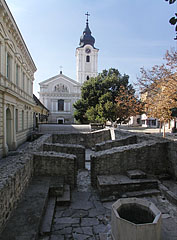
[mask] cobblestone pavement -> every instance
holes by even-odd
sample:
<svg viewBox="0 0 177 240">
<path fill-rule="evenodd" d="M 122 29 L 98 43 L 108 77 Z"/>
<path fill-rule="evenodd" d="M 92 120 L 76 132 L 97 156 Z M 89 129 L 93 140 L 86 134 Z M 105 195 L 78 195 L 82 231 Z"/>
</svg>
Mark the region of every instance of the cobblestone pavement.
<svg viewBox="0 0 177 240">
<path fill-rule="evenodd" d="M 102 204 L 100 201 L 96 191 L 93 190 L 90 185 L 90 180 L 89 171 L 85 170 L 86 171 L 80 171 L 78 175 L 78 188 L 72 192 L 72 199 L 71 203 L 69 207 L 61 206 L 57 206 L 56 209 L 53 226 L 52 228 L 52 232 L 50 240 L 60 240 L 73 239 L 77 240 L 92 239 L 112 239 L 110 234 L 111 226 L 110 228 L 111 213 L 110 208 L 113 203 L 106 204 Z"/>
<path fill-rule="evenodd" d="M 72 191 L 72 199 L 71 203 L 69 207 L 65 206 L 57 206 L 56 208 L 54 220 L 50 240 L 67 240 L 71 239 L 78 240 L 92 239 L 95 240 L 111 240 L 111 207 L 114 202 L 109 202 L 101 203 L 98 195 L 97 191 L 93 189 L 90 185 L 90 174 L 89 170 L 79 171 L 78 178 L 78 185 L 77 190 Z M 153 197 L 146 197 L 146 199 L 153 202 L 159 209 L 162 213 L 162 236 L 161 240 L 177 240 L 177 207 L 169 202 L 165 197 L 161 196 L 155 196 Z"/>
</svg>

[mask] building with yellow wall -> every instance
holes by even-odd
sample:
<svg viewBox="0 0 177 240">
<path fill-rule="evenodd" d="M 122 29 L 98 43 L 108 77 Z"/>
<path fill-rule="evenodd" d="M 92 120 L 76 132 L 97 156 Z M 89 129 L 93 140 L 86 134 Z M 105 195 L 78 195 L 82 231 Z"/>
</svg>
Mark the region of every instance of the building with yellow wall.
<svg viewBox="0 0 177 240">
<path fill-rule="evenodd" d="M 37 69 L 29 52 L 21 34 L 15 21 L 5 1 L 4 0 L 0 0 L 0 157 L 7 155 L 9 150 L 15 150 L 19 145 L 25 141 L 30 134 L 33 128 L 33 110 L 34 106 L 33 95 L 33 89 L 34 73 Z"/>
</svg>

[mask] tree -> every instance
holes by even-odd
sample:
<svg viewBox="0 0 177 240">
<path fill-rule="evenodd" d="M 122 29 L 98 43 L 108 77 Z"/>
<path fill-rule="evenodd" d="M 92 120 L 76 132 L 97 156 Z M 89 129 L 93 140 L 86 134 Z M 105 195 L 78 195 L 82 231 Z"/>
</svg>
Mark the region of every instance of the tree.
<svg viewBox="0 0 177 240">
<path fill-rule="evenodd" d="M 129 90 L 127 89 L 123 86 L 121 86 L 117 97 L 116 98 L 116 110 L 117 122 L 121 124 L 123 122 L 125 122 L 129 120 L 131 116 L 135 116 L 143 113 L 143 103 L 135 96 L 134 92 L 135 91 L 131 89 Z"/>
<path fill-rule="evenodd" d="M 113 122 L 117 120 L 116 109 L 116 102 L 115 100 L 118 95 L 120 87 L 124 85 L 125 89 L 134 91 L 132 86 L 129 82 L 129 76 L 125 74 L 121 75 L 117 69 L 112 68 L 108 70 L 104 70 L 95 78 L 91 78 L 82 85 L 81 92 L 81 99 L 74 104 L 74 108 L 77 110 L 74 113 L 75 119 L 81 123 L 92 122 L 99 122 L 103 123 L 109 120 Z"/>
<path fill-rule="evenodd" d="M 177 52 L 170 50 L 172 51 L 167 51 L 165 57 L 166 63 L 159 66 L 155 65 L 151 70 L 146 70 L 142 67 L 140 71 L 142 76 L 138 80 L 138 85 L 142 96 L 142 100 L 144 100 L 145 106 L 145 110 L 148 117 L 153 117 L 158 119 L 162 122 L 164 122 L 164 137 L 165 135 L 165 123 L 173 118 L 171 109 L 177 107 L 177 72 L 176 74 L 177 66 Z"/>
</svg>

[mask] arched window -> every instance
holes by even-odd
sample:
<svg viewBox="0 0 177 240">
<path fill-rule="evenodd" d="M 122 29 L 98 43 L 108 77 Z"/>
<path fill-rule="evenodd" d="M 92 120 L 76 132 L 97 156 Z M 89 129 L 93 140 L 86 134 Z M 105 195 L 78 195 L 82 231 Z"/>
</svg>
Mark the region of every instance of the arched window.
<svg viewBox="0 0 177 240">
<path fill-rule="evenodd" d="M 90 56 L 88 54 L 86 57 L 86 62 L 90 62 Z"/>
<path fill-rule="evenodd" d="M 89 76 L 87 76 L 87 80 L 89 80 Z"/>
<path fill-rule="evenodd" d="M 64 100 L 60 99 L 58 101 L 58 111 L 64 111 Z"/>
</svg>

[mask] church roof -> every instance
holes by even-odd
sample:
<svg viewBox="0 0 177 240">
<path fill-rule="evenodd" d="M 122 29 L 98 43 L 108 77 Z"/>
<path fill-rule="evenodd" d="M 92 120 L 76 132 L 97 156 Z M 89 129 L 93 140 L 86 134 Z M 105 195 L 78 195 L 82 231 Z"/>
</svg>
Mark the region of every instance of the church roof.
<svg viewBox="0 0 177 240">
<path fill-rule="evenodd" d="M 89 27 L 88 19 L 89 14 L 88 13 L 85 15 L 88 15 L 87 18 L 86 22 L 86 26 L 83 32 L 83 34 L 80 38 L 80 44 L 79 42 L 80 47 L 83 47 L 88 44 L 92 46 L 93 47 L 94 47 L 95 39 L 91 34 L 91 31 Z"/>
<path fill-rule="evenodd" d="M 40 81 L 39 85 L 48 84 L 48 83 L 60 78 L 64 79 L 70 82 L 75 85 L 80 86 L 81 86 L 80 83 L 68 77 L 61 73 L 57 75 L 41 82 Z"/>
</svg>

